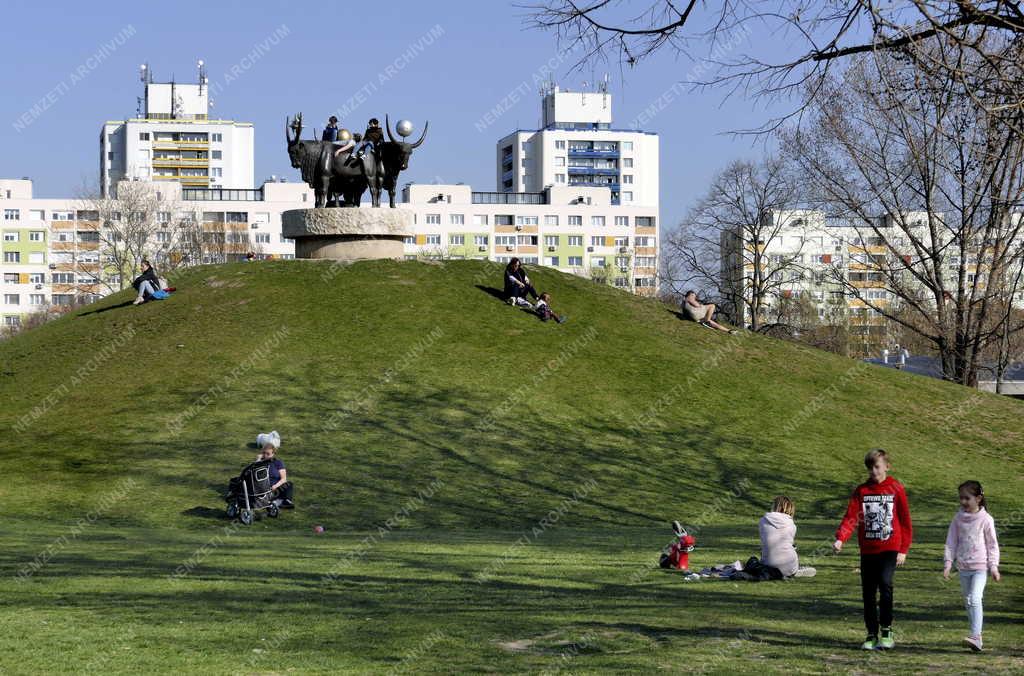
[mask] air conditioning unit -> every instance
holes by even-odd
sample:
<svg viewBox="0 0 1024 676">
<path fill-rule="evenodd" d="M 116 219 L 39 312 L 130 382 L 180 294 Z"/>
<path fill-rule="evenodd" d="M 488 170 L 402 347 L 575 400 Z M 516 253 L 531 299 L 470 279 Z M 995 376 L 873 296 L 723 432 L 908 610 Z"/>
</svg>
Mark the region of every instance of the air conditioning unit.
<svg viewBox="0 0 1024 676">
<path fill-rule="evenodd" d="M 35 287 L 35 289 L 39 290 L 43 289 L 43 284 L 36 284 Z"/>
<path fill-rule="evenodd" d="M 523 230 L 523 226 L 521 225 L 516 225 L 515 228 L 517 231 L 521 231 Z"/>
<path fill-rule="evenodd" d="M 619 253 L 628 253 L 629 249 L 628 247 L 620 247 L 619 251 L 621 252 Z"/>
<path fill-rule="evenodd" d="M 594 251 L 594 247 L 593 246 L 590 246 L 586 248 L 588 252 L 592 252 Z"/>
<path fill-rule="evenodd" d="M 548 246 L 547 250 L 550 252 L 554 252 L 556 249 L 556 247 L 554 246 Z"/>
<path fill-rule="evenodd" d="M 252 228 L 250 229 L 258 229 L 259 225 L 258 223 L 251 223 L 250 227 Z"/>
<path fill-rule="evenodd" d="M 515 250 L 513 246 L 506 246 L 504 250 L 510 252 Z"/>
<path fill-rule="evenodd" d="M 48 265 L 49 269 L 56 269 L 56 267 L 57 267 L 55 263 L 51 263 Z"/>
<path fill-rule="evenodd" d="M 621 266 L 619 271 L 624 273 L 629 271 L 629 268 L 625 266 Z"/>
<path fill-rule="evenodd" d="M 478 247 L 478 250 L 482 252 L 486 252 L 488 249 L 488 247 L 484 245 L 482 245 Z"/>
</svg>

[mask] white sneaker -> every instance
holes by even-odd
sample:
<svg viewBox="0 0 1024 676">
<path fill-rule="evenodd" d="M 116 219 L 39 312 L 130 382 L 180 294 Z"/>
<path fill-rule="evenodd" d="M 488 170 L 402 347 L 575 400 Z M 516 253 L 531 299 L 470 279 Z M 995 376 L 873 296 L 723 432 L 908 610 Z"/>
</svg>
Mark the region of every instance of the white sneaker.
<svg viewBox="0 0 1024 676">
<path fill-rule="evenodd" d="M 794 573 L 793 577 L 812 577 L 816 576 L 816 569 L 812 567 L 801 567 Z"/>
<path fill-rule="evenodd" d="M 980 636 L 978 637 L 974 637 L 968 636 L 963 641 L 964 645 L 968 646 L 972 651 L 977 652 L 981 652 L 983 648 L 982 640 Z"/>
</svg>

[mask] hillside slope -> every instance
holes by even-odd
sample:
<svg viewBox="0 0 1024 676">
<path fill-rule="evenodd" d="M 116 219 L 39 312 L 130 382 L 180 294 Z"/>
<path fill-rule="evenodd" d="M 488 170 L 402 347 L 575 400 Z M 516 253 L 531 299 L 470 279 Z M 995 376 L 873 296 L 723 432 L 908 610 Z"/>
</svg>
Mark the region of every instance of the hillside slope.
<svg viewBox="0 0 1024 676">
<path fill-rule="evenodd" d="M 126 307 L 127 291 L 0 345 L 0 425 L 9 430 L 3 451 L 7 518 L 31 519 L 44 512 L 70 522 L 89 509 L 110 524 L 203 527 L 221 513 L 220 488 L 256 452 L 249 446 L 258 432 L 278 429 L 301 509 L 328 525 L 359 529 L 383 523 L 401 511 L 403 526 L 523 528 L 554 509 L 565 524 L 646 525 L 684 514 L 689 520 L 750 521 L 777 492 L 793 495 L 804 517 L 834 518 L 861 475 L 863 452 L 881 444 L 894 454 L 894 474 L 907 485 L 916 514 L 948 518 L 958 481 L 977 477 L 1003 513 L 1024 506 L 1021 491 L 1024 432 L 1020 403 L 932 380 L 885 370 L 761 336 L 720 334 L 681 320 L 665 306 L 551 270 L 531 271 L 537 286 L 553 293 L 555 309 L 572 317 L 565 325 L 546 324 L 494 297 L 501 275 L 496 264 L 463 261 L 440 264 L 376 261 L 337 267 L 325 262 L 282 261 L 193 268 L 174 278 L 179 290 L 169 301 Z"/>
</svg>

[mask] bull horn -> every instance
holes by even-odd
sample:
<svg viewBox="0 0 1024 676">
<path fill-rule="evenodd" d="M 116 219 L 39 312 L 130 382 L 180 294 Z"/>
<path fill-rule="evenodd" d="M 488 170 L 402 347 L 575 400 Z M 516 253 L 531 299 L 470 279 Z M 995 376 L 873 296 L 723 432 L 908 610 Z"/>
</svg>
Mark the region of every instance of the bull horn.
<svg viewBox="0 0 1024 676">
<path fill-rule="evenodd" d="M 416 148 L 420 146 L 424 140 L 429 126 L 429 120 L 425 124 L 424 129 L 421 135 L 420 139 L 411 146 L 412 148 Z"/>
<path fill-rule="evenodd" d="M 387 134 L 391 142 L 397 143 L 396 139 L 392 133 L 389 120 L 389 117 L 386 113 L 386 128 Z"/>
<path fill-rule="evenodd" d="M 286 139 L 289 146 L 294 145 L 295 141 L 293 141 L 290 131 L 291 127 L 291 121 L 289 116 L 286 116 Z"/>
</svg>

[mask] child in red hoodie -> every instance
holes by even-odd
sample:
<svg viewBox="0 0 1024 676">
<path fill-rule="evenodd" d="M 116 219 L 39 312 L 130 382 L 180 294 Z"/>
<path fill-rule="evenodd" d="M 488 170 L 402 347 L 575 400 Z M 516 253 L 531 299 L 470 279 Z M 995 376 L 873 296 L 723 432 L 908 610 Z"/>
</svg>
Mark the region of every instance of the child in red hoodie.
<svg viewBox="0 0 1024 676">
<path fill-rule="evenodd" d="M 912 526 L 908 501 L 902 484 L 887 475 L 890 466 L 886 451 L 874 448 L 866 456 L 864 461 L 869 473 L 868 480 L 856 488 L 851 495 L 846 513 L 837 531 L 833 548 L 837 555 L 856 528 L 861 556 L 861 577 L 865 625 L 869 634 L 861 647 L 866 650 L 890 649 L 895 646 L 892 631 L 893 609 L 893 580 L 895 568 L 904 564 L 912 539 Z"/>
</svg>

